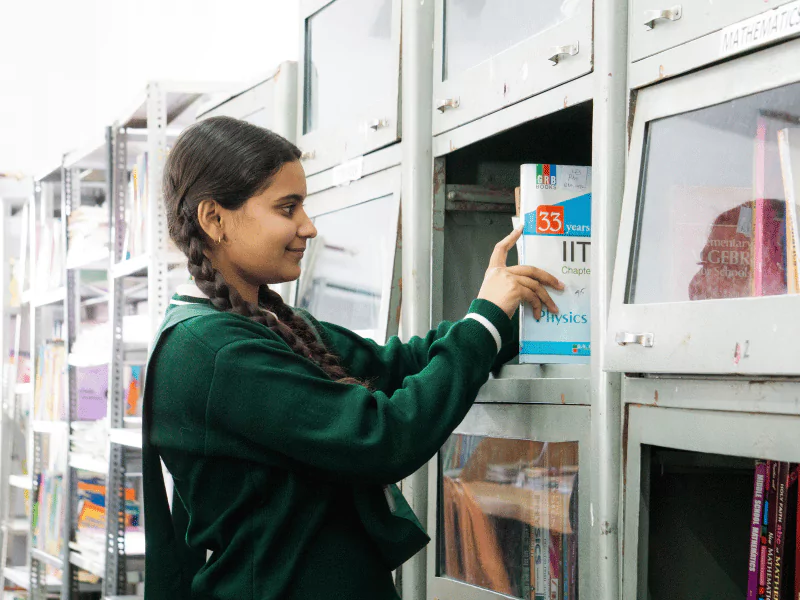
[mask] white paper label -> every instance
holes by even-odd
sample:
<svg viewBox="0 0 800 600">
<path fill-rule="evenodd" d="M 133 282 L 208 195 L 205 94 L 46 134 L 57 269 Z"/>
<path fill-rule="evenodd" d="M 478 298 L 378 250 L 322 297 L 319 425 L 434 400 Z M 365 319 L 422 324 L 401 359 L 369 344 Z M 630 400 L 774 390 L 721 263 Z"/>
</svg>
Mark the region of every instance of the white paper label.
<svg viewBox="0 0 800 600">
<path fill-rule="evenodd" d="M 334 186 L 346 186 L 355 181 L 359 180 L 363 175 L 363 157 L 359 157 L 359 158 L 346 162 L 332 169 L 332 182 Z"/>
<path fill-rule="evenodd" d="M 751 18 L 725 28 L 721 32 L 720 57 L 728 56 L 770 43 L 800 33 L 800 1 L 795 1 L 765 12 Z"/>
</svg>

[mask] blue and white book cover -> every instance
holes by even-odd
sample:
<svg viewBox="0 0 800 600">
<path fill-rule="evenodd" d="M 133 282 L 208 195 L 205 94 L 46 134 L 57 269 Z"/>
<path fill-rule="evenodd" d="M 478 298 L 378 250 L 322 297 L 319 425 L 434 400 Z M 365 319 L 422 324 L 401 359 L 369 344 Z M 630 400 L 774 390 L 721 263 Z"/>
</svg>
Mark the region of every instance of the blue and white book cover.
<svg viewBox="0 0 800 600">
<path fill-rule="evenodd" d="M 542 363 L 588 364 L 590 360 L 591 202 L 591 167 L 538 164 L 526 164 L 521 166 L 520 214 L 524 224 L 520 263 L 536 266 L 554 275 L 566 285 L 563 291 L 547 289 L 560 311 L 554 315 L 543 307 L 541 319 L 536 322 L 531 305 L 523 303 L 520 321 L 520 363 Z"/>
</svg>

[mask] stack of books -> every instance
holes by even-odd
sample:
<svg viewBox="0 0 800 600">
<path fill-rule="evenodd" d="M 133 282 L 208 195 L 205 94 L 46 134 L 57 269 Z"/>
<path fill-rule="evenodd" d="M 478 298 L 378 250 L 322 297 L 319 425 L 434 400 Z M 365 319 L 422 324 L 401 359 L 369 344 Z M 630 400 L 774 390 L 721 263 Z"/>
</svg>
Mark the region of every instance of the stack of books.
<svg viewBox="0 0 800 600">
<path fill-rule="evenodd" d="M 756 460 L 750 534 L 747 599 L 780 600 L 800 597 L 800 551 L 800 531 L 797 527 L 798 499 L 798 477 L 800 466 L 785 462 Z"/>
<path fill-rule="evenodd" d="M 36 224 L 35 254 L 34 293 L 40 294 L 64 285 L 65 266 L 64 261 L 62 224 L 59 218 L 49 222 Z"/>
</svg>

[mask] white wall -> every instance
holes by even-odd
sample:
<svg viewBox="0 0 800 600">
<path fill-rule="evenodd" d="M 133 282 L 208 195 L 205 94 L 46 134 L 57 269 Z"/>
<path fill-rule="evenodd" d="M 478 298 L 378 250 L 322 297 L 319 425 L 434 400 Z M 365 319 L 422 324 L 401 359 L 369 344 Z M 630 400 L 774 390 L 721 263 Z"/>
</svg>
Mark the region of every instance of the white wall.
<svg viewBox="0 0 800 600">
<path fill-rule="evenodd" d="M 4 3 L 0 32 L 0 171 L 18 171 L 35 174 L 57 166 L 63 153 L 93 143 L 142 90 L 149 79 L 226 82 L 248 81 L 285 60 L 297 60 L 299 40 L 298 0 L 115 0 L 12 0 Z"/>
</svg>

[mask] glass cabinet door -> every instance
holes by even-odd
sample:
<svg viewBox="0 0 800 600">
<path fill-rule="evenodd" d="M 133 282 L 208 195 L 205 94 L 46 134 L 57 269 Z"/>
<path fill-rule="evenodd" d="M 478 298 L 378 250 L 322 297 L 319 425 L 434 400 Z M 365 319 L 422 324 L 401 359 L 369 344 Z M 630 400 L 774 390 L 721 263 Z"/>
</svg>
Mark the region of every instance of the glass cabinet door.
<svg viewBox="0 0 800 600">
<path fill-rule="evenodd" d="M 585 465 L 587 461 L 588 407 L 498 406 L 475 405 L 467 418 L 440 450 L 437 461 L 435 494 L 436 552 L 431 558 L 435 574 L 432 593 L 441 599 L 462 598 L 469 588 L 476 598 L 512 597 L 527 600 L 577 598 L 580 582 L 578 565 L 586 544 L 579 544 L 579 534 L 585 521 L 589 482 Z M 541 431 L 524 431 L 525 423 L 546 422 Z"/>
<path fill-rule="evenodd" d="M 800 294 L 800 270 L 797 217 L 800 205 L 800 102 L 800 46 L 769 50 L 643 90 L 637 103 L 613 288 L 607 369 L 634 372 L 799 374 L 798 349 Z"/>
<path fill-rule="evenodd" d="M 307 174 L 312 174 L 395 141 L 398 136 L 399 50 L 399 33 L 400 3 L 396 0 L 306 0 L 303 4 L 304 16 L 304 50 L 302 84 L 301 144 L 308 157 L 305 164 Z"/>
<path fill-rule="evenodd" d="M 592 70 L 592 0 L 544 0 L 540 2 L 521 0 L 437 0 L 434 65 L 435 73 L 434 134 L 438 134 L 578 77 Z"/>
<path fill-rule="evenodd" d="M 352 330 L 379 343 L 383 343 L 388 334 L 389 307 L 393 300 L 395 278 L 400 276 L 396 271 L 397 238 L 399 213 L 399 194 L 385 185 L 394 173 L 389 177 L 378 175 L 383 181 L 374 182 L 374 177 L 369 177 L 347 188 L 336 188 L 316 194 L 307 200 L 307 211 L 317 229 L 317 237 L 309 241 L 308 250 L 301 265 L 302 273 L 298 283 L 296 306 L 306 309 L 319 320 L 334 323 Z"/>
</svg>

